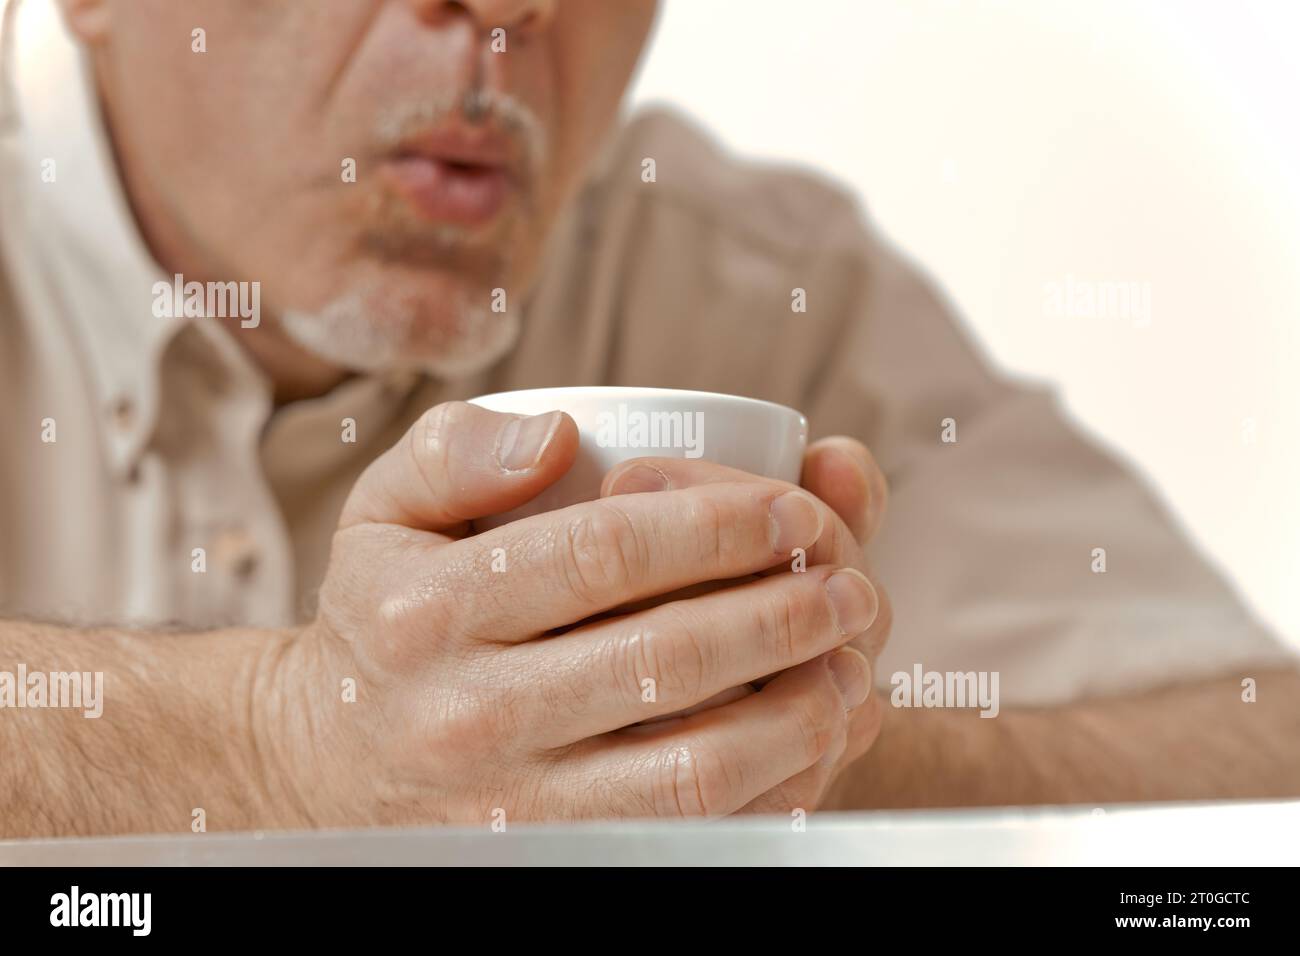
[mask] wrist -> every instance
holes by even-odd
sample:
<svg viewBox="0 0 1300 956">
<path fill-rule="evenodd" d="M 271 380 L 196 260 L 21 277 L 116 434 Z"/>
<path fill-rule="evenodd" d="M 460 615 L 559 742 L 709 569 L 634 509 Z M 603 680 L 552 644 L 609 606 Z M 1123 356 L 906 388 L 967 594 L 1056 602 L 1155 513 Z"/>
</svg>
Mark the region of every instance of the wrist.
<svg viewBox="0 0 1300 956">
<path fill-rule="evenodd" d="M 260 633 L 261 646 L 243 684 L 249 718 L 247 733 L 250 775 L 257 783 L 268 828 L 312 828 L 368 823 L 364 802 L 351 784 L 357 778 L 349 756 L 358 752 L 357 742 L 347 738 L 350 722 L 343 720 L 344 709 L 354 704 L 360 691 L 355 668 L 345 663 L 339 640 L 316 623 L 304 627 Z"/>
<path fill-rule="evenodd" d="M 247 665 L 239 670 L 232 702 L 237 712 L 246 715 L 246 724 L 238 733 L 246 775 L 256 799 L 254 814 L 258 826 L 273 828 L 313 828 L 323 824 L 308 795 L 319 801 L 319 776 L 316 767 L 319 726 L 309 708 L 315 692 L 310 675 L 316 673 L 310 636 L 305 628 L 253 632 L 257 646 L 247 658 Z"/>
</svg>

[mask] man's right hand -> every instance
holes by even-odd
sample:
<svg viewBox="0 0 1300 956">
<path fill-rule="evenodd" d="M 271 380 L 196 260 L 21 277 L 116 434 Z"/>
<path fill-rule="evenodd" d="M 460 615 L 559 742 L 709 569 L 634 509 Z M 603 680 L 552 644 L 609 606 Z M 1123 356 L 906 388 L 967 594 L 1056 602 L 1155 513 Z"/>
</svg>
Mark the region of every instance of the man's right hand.
<svg viewBox="0 0 1300 956">
<path fill-rule="evenodd" d="M 868 696 L 871 678 L 865 657 L 843 645 L 872 626 L 878 607 L 875 591 L 858 571 L 813 566 L 632 613 L 586 621 L 594 615 L 701 582 L 738 578 L 788 562 L 794 548 L 810 549 L 831 517 L 815 497 L 757 482 L 721 482 L 683 489 L 600 499 L 470 535 L 471 520 L 519 507 L 561 476 L 573 461 L 579 440 L 572 420 L 558 412 L 526 419 L 452 402 L 430 410 L 361 476 L 342 512 L 316 622 L 294 637 L 277 664 L 275 726 L 259 727 L 259 744 L 312 825 L 435 823 L 485 824 L 505 820 L 719 815 L 733 812 L 793 778 L 814 791 L 825 784 L 810 768 L 832 767 L 847 745 L 848 713 Z M 642 724 L 774 673 L 759 692 L 684 716 Z M 347 680 L 355 681 L 355 702 L 346 701 Z"/>
</svg>

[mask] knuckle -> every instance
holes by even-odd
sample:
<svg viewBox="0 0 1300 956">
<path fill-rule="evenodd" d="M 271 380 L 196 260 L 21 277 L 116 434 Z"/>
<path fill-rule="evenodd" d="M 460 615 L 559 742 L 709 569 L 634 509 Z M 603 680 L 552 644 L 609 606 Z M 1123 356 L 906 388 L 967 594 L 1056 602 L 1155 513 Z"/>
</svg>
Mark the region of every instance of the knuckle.
<svg viewBox="0 0 1300 956">
<path fill-rule="evenodd" d="M 519 751 L 529 722 L 526 703 L 521 696 L 482 678 L 476 680 L 471 674 L 483 672 L 481 666 L 453 667 L 446 675 L 443 686 L 427 704 L 435 746 L 460 765 L 472 763 L 481 768 L 486 759 L 502 759 Z"/>
<path fill-rule="evenodd" d="M 569 523 L 560 556 L 565 584 L 577 599 L 589 605 L 602 605 L 611 600 L 618 600 L 641 575 L 647 563 L 646 546 L 641 533 L 632 519 L 622 510 L 603 502 L 593 502 L 591 507 Z"/>
<path fill-rule="evenodd" d="M 781 588 L 756 609 L 761 641 L 769 648 L 776 659 L 787 662 L 800 662 L 814 655 L 819 645 L 819 629 L 813 624 L 818 618 L 818 612 L 801 576 L 792 576 L 788 579 L 783 579 Z"/>
<path fill-rule="evenodd" d="M 724 531 L 727 523 L 724 519 L 718 503 L 707 497 L 701 497 L 692 502 L 690 510 L 690 527 L 696 532 L 694 541 L 696 556 L 711 567 L 720 564 L 725 552 Z"/>
<path fill-rule="evenodd" d="M 405 581 L 389 582 L 372 598 L 362 629 L 367 636 L 367 644 L 378 663 L 390 671 L 401 672 L 418 663 L 430 660 L 436 647 L 446 647 L 445 639 L 456 632 L 455 619 L 455 587 L 440 570 L 424 573 Z M 439 636 L 445 640 L 432 644 L 429 640 L 432 622 L 440 622 Z"/>
<path fill-rule="evenodd" d="M 463 420 L 469 405 L 461 402 L 447 402 L 435 406 L 426 411 L 409 431 L 412 463 L 425 484 L 432 489 L 440 484 L 439 478 L 447 474 L 451 461 L 450 447 L 459 422 Z"/>
<path fill-rule="evenodd" d="M 413 620 L 415 616 L 411 603 L 403 594 L 386 596 L 376 604 L 371 614 L 372 624 L 367 629 L 369 636 L 368 647 L 377 664 L 386 671 L 400 671 L 414 663 L 413 642 L 407 637 L 416 627 Z"/>
<path fill-rule="evenodd" d="M 683 745 L 667 751 L 659 761 L 656 806 L 660 808 L 661 815 L 684 817 L 716 816 L 725 804 L 726 772 L 722 762 L 702 748 Z"/>
<path fill-rule="evenodd" d="M 740 523 L 735 510 L 714 497 L 702 493 L 691 504 L 688 517 L 690 526 L 694 532 L 693 540 L 694 554 L 690 556 L 708 568 L 719 567 L 729 564 L 739 550 L 737 529 Z"/>
<path fill-rule="evenodd" d="M 482 719 L 482 712 L 473 698 L 455 689 L 445 688 L 431 698 L 412 702 L 412 706 L 421 709 L 408 717 L 413 724 L 424 728 L 423 739 L 425 743 L 415 761 L 444 771 L 473 764 L 490 743 Z"/>
<path fill-rule="evenodd" d="M 427 544 L 405 528 L 385 525 L 351 525 L 333 533 L 330 564 L 318 591 L 316 617 L 337 633 L 352 640 L 377 663 L 388 669 L 401 669 L 442 655 L 448 647 L 461 646 L 460 639 L 480 599 L 474 586 L 479 579 L 457 562 L 445 560 L 442 552 L 431 562 Z"/>
<path fill-rule="evenodd" d="M 798 750 L 799 756 L 810 764 L 815 761 L 832 746 L 846 719 L 838 692 L 830 685 L 829 674 L 825 681 L 817 688 L 817 692 L 805 695 L 792 705 L 789 712 L 792 743 Z"/>
<path fill-rule="evenodd" d="M 687 704 L 700 699 L 709 673 L 715 668 L 715 659 L 706 636 L 700 633 L 700 622 L 686 608 L 669 604 L 658 607 L 647 625 L 639 628 L 628 644 L 629 666 L 624 669 L 632 672 L 638 689 L 642 678 L 649 677 L 655 680 L 660 702 L 669 701 Z"/>
<path fill-rule="evenodd" d="M 622 634 L 610 647 L 607 659 L 609 672 L 608 685 L 614 692 L 614 699 L 611 705 L 622 709 L 629 705 L 634 709 L 642 700 L 643 680 L 653 679 L 656 697 L 660 696 L 663 691 L 657 664 L 649 647 L 654 641 L 645 628 L 636 628 Z"/>
</svg>

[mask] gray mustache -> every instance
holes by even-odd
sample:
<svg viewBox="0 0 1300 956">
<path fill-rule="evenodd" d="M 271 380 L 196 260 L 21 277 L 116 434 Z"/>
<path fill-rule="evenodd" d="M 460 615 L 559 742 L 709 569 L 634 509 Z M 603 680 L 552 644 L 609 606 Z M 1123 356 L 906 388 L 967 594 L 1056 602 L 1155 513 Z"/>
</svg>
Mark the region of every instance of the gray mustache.
<svg viewBox="0 0 1300 956">
<path fill-rule="evenodd" d="M 376 123 L 375 137 L 382 148 L 392 148 L 419 131 L 458 116 L 473 125 L 494 122 L 500 130 L 519 144 L 527 167 L 523 172 L 531 174 L 540 168 L 546 157 L 547 145 L 545 128 L 533 110 L 513 95 L 477 87 L 472 87 L 463 91 L 387 108 Z"/>
</svg>

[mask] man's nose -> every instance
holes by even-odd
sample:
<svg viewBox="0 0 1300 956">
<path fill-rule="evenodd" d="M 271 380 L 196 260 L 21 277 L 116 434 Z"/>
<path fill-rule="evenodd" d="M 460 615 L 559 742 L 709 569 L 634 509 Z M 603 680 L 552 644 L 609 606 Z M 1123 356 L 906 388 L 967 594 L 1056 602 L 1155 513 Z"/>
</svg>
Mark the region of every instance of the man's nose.
<svg viewBox="0 0 1300 956">
<path fill-rule="evenodd" d="M 527 35 L 544 29 L 554 17 L 558 0 L 408 0 L 420 18 L 432 25 L 462 17 L 472 18 L 481 33 L 500 27 L 505 29 L 509 35 Z"/>
</svg>

